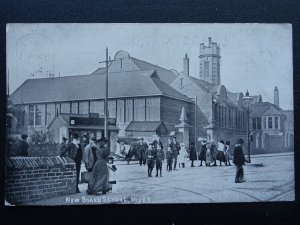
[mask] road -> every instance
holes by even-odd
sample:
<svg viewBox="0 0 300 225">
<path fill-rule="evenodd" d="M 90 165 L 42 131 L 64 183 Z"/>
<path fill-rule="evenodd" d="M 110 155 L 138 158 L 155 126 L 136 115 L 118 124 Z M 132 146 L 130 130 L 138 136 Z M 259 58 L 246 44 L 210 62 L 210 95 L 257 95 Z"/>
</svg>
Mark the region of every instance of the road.
<svg viewBox="0 0 300 225">
<path fill-rule="evenodd" d="M 235 170 L 235 166 L 198 167 L 199 161 L 196 162 L 196 167 L 191 168 L 188 160 L 185 168 L 178 168 L 178 171 L 166 172 L 166 162 L 163 166 L 163 177 L 147 177 L 147 166 L 139 166 L 135 161 L 128 165 L 124 162 L 115 162 L 118 169 L 112 176 L 111 180 L 116 178 L 117 182 L 113 187 L 112 192 L 105 195 L 92 196 L 86 195 L 87 184 L 80 184 L 81 193 L 72 195 L 53 198 L 32 203 L 34 205 L 61 205 L 84 204 L 119 204 L 160 203 L 212 203 L 235 202 L 255 202 L 278 201 L 292 201 L 295 199 L 294 188 L 294 157 L 293 153 L 288 153 L 284 154 L 277 154 L 253 156 L 251 164 L 244 165 L 245 179 L 244 183 L 234 183 Z"/>
</svg>

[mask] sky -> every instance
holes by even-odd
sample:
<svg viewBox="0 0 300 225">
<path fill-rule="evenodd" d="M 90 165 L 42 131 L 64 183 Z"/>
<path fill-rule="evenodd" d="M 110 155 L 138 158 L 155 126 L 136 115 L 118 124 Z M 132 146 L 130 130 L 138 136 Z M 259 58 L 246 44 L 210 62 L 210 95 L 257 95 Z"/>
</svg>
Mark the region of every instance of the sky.
<svg viewBox="0 0 300 225">
<path fill-rule="evenodd" d="M 6 55 L 7 59 L 7 69 L 9 76 L 9 90 L 10 94 L 27 79 L 46 77 L 46 73 L 55 76 L 63 76 L 89 74 L 99 67 L 103 67 L 106 65 L 98 63 L 105 60 L 105 50 L 107 46 L 112 59 L 118 50 L 125 50 L 133 57 L 137 58 L 168 69 L 174 69 L 179 72 L 183 70 L 183 59 L 186 53 L 190 59 L 190 76 L 199 77 L 199 47 L 201 43 L 208 45 L 208 36 L 220 46 L 221 62 L 221 84 L 225 85 L 226 89 L 232 92 L 246 92 L 247 88 L 251 96 L 261 94 L 264 101 L 274 102 L 273 97 L 273 90 L 276 85 L 279 90 L 280 108 L 285 109 L 293 109 L 293 82 L 292 51 L 292 26 L 288 24 L 51 24 L 8 24 L 6 29 L 7 45 Z"/>
</svg>

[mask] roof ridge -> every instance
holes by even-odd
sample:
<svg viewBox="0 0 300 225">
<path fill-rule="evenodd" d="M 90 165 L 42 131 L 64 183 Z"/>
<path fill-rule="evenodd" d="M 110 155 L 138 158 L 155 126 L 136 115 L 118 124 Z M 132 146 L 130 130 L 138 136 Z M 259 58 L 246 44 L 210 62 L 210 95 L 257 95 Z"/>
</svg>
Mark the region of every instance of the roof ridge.
<svg viewBox="0 0 300 225">
<path fill-rule="evenodd" d="M 137 60 L 143 62 L 147 64 L 151 64 L 150 65 L 166 70 L 167 70 L 171 72 L 173 72 L 169 69 L 167 69 L 162 67 L 149 62 L 143 61 L 145 60 L 138 59 L 134 57 L 129 57 L 135 60 Z M 138 65 L 135 66 L 139 67 L 141 69 Z"/>
</svg>

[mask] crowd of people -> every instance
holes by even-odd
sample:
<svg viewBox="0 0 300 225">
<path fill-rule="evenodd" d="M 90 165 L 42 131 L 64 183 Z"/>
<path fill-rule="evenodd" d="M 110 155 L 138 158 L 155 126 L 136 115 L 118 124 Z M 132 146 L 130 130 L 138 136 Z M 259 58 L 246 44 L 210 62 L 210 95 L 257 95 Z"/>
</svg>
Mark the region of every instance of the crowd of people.
<svg viewBox="0 0 300 225">
<path fill-rule="evenodd" d="M 216 144 L 214 140 L 207 141 L 205 138 L 199 138 L 200 144 L 200 151 L 197 152 L 194 141 L 191 142 L 189 147 L 187 149 L 184 143 L 179 143 L 175 136 L 169 138 L 165 151 L 159 136 L 157 135 L 154 141 L 149 143 L 150 144 L 145 143 L 143 138 L 140 138 L 139 142 L 136 147 L 140 167 L 147 164 L 148 170 L 148 177 L 152 177 L 152 172 L 155 166 L 156 170 L 156 177 L 162 176 L 162 163 L 166 158 L 167 170 L 168 172 L 175 171 L 178 163 L 179 168 L 186 168 L 186 161 L 189 157 L 191 163 L 191 167 L 195 167 L 195 162 L 198 158 L 200 162 L 199 167 L 203 166 L 203 161 L 207 167 L 216 166 L 218 160 L 221 167 L 223 162 L 227 166 L 231 166 L 231 158 L 237 169 L 236 174 L 235 182 L 239 183 L 243 182 L 243 165 L 245 164 L 245 160 L 242 147 L 243 143 L 243 139 L 238 139 L 234 148 L 233 152 L 230 148 L 230 141 L 225 142 L 221 140 Z"/>
<path fill-rule="evenodd" d="M 165 150 L 160 138 L 157 134 L 154 140 L 148 144 L 141 137 L 135 147 L 140 167 L 146 164 L 148 168 L 147 173 L 148 177 L 152 177 L 153 170 L 156 169 L 155 177 L 162 177 L 163 165 L 163 161 L 166 160 L 166 170 L 169 172 L 177 170 L 177 163 L 180 168 L 185 168 L 187 158 L 189 158 L 191 163 L 190 167 L 195 167 L 195 161 L 200 160 L 200 168 L 205 162 L 205 166 L 217 166 L 217 160 L 222 166 L 222 162 L 227 166 L 231 166 L 230 159 L 236 166 L 236 170 L 235 183 L 240 183 L 244 181 L 243 176 L 243 166 L 246 160 L 244 156 L 242 147 L 243 143 L 243 139 L 238 139 L 232 152 L 230 148 L 230 141 L 226 141 L 220 140 L 216 145 L 213 139 L 208 141 L 204 138 L 199 138 L 200 143 L 199 152 L 197 150 L 193 140 L 187 148 L 184 143 L 180 144 L 175 136 L 168 138 L 168 143 Z M 61 157 L 69 157 L 74 160 L 76 167 L 76 192 L 79 193 L 80 191 L 78 186 L 82 161 L 84 162 L 87 172 L 90 173 L 88 184 L 87 194 L 105 194 L 109 189 L 109 169 L 115 172 L 117 167 L 108 165 L 109 157 L 109 143 L 105 138 L 97 139 L 93 136 L 81 139 L 77 133 L 73 133 L 71 142 L 67 144 L 67 138 L 63 137 L 59 149 Z M 25 133 L 16 144 L 15 151 L 11 152 L 11 156 L 19 156 L 28 157 L 28 146 L 27 139 L 28 137 Z M 233 157 L 230 156 L 233 151 Z"/>
</svg>

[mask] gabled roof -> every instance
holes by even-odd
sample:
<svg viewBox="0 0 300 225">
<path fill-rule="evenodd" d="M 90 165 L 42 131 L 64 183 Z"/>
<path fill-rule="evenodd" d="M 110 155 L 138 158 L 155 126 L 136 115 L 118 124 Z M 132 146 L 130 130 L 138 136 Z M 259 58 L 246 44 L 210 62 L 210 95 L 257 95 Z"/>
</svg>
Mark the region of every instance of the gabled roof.
<svg viewBox="0 0 300 225">
<path fill-rule="evenodd" d="M 122 70 L 126 71 L 147 70 L 156 70 L 161 80 L 166 83 L 169 84 L 177 77 L 176 72 L 173 70 L 169 70 L 156 65 L 150 63 L 130 56 L 129 53 L 123 50 L 119 50 L 115 55 L 114 59 L 110 65 L 109 70 L 111 72 L 117 72 Z M 103 68 L 99 68 L 90 74 L 100 74 L 105 73 L 105 68 L 101 67 Z M 122 65 L 121 62 L 121 58 L 122 60 Z"/>
<path fill-rule="evenodd" d="M 282 115 L 281 109 L 275 105 L 269 102 L 259 102 L 257 103 L 251 104 L 251 111 L 250 116 L 253 117 L 261 117 L 263 115 Z"/>
<path fill-rule="evenodd" d="M 15 104 L 37 103 L 82 100 L 103 99 L 105 96 L 105 74 L 96 74 L 92 75 L 84 75 L 60 77 L 49 78 L 31 79 L 26 80 L 10 97 L 10 100 Z M 109 98 L 133 97 L 144 96 L 161 96 L 161 95 L 190 102 L 191 100 L 160 80 L 156 72 L 152 70 L 145 70 L 141 71 L 130 71 L 110 72 L 108 84 L 109 88 L 108 93 Z"/>
<path fill-rule="evenodd" d="M 125 130 L 126 131 L 131 131 L 148 132 L 153 132 L 157 131 L 160 126 L 164 126 L 167 129 L 165 125 L 162 121 L 132 121 Z"/>
<path fill-rule="evenodd" d="M 139 59 L 137 59 L 133 57 L 131 57 L 131 60 L 142 70 L 156 70 L 161 80 L 168 84 L 170 84 L 176 77 L 175 73 L 170 70 L 166 69 L 150 63 L 143 61 Z"/>
</svg>

